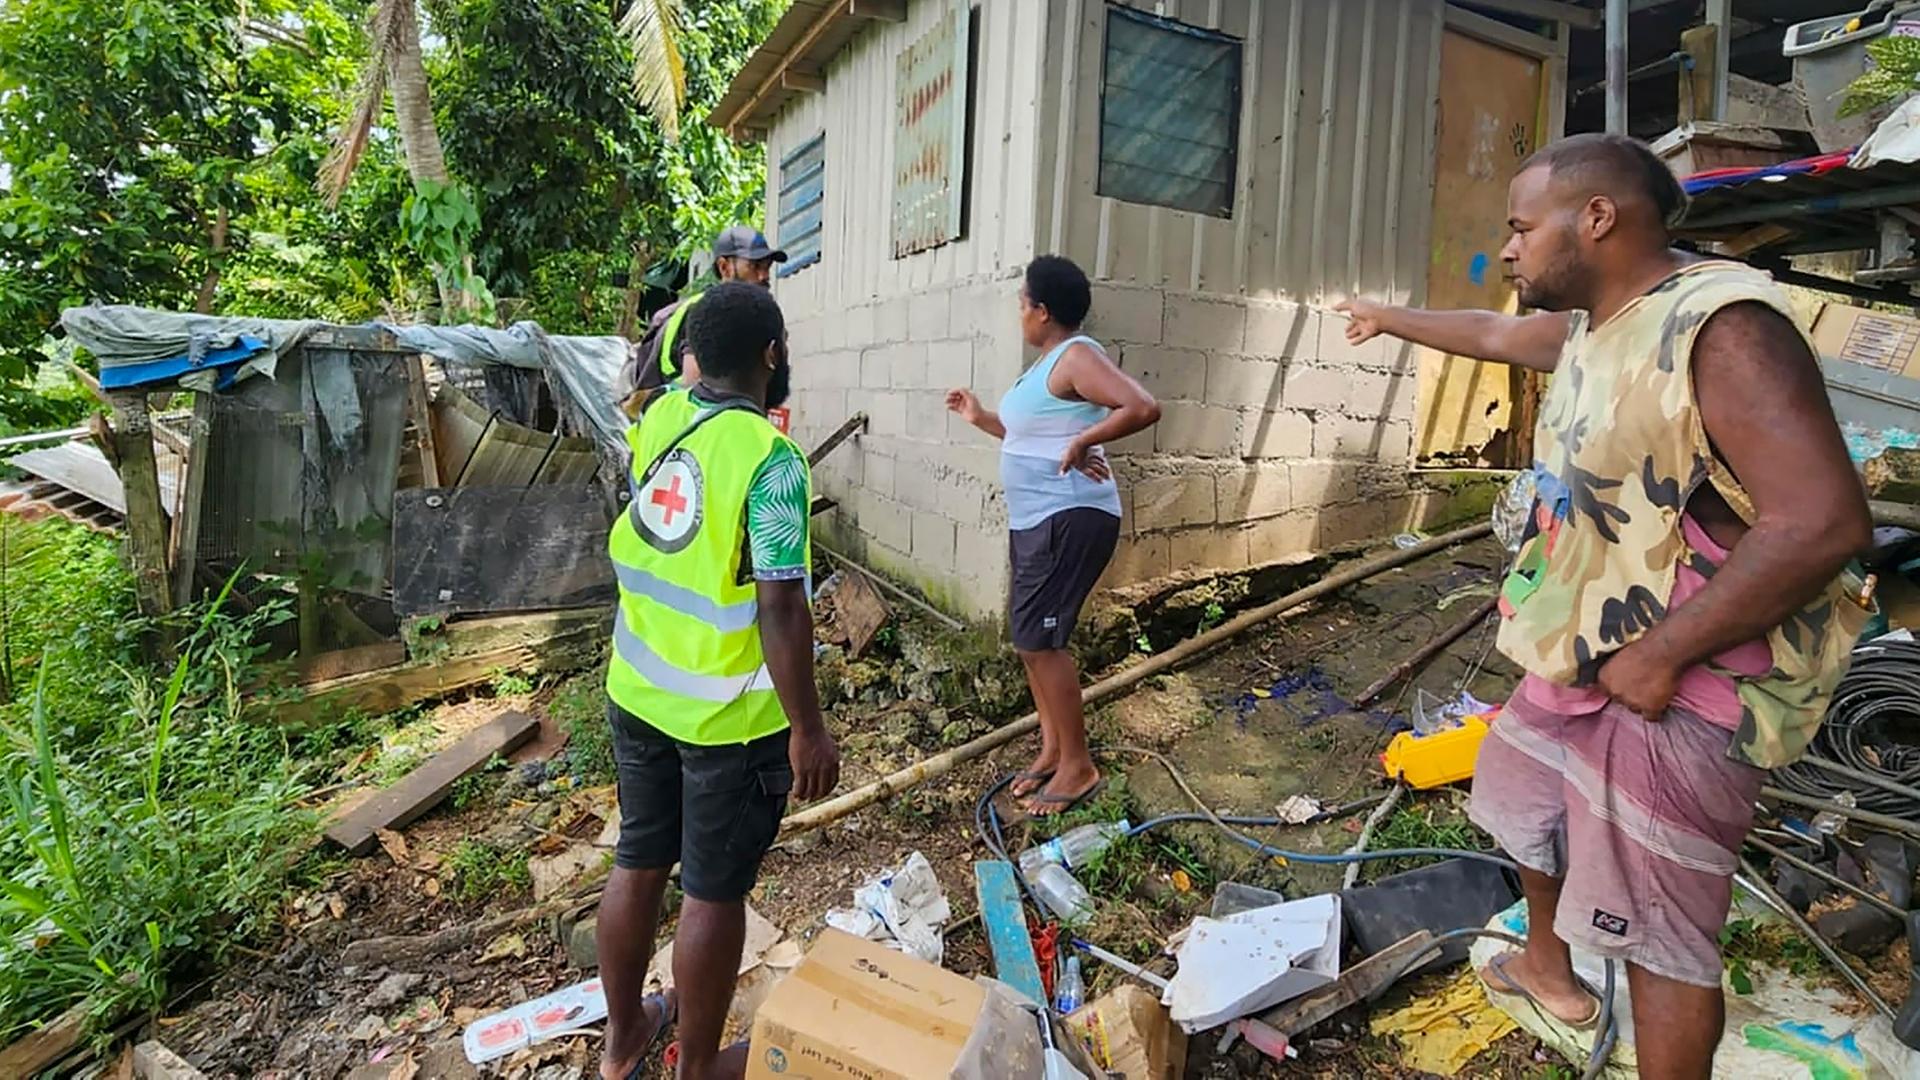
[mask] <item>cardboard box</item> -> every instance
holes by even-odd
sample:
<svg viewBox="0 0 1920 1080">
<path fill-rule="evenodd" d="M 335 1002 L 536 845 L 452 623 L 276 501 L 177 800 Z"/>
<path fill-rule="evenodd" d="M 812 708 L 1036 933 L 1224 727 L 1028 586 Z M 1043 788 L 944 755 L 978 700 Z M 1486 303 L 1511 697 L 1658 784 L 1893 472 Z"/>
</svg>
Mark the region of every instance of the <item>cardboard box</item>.
<svg viewBox="0 0 1920 1080">
<path fill-rule="evenodd" d="M 1172 1023 L 1169 1013 L 1152 991 L 1127 982 L 1071 1015 L 1066 1022 L 1101 1069 L 1124 1075 L 1128 1080 L 1182 1080 L 1187 1053 L 1187 1035 Z"/>
<path fill-rule="evenodd" d="M 1823 359 L 1836 359 L 1920 379 L 1920 319 L 1829 302 L 1821 308 L 1813 323 L 1812 336 Z"/>
<path fill-rule="evenodd" d="M 949 1077 L 981 1014 L 987 991 L 974 981 L 877 944 L 830 929 L 824 930 L 804 959 L 773 991 L 758 1011 L 752 1034 L 748 1080 L 826 1080 L 833 1077 L 866 1080 L 922 1080 Z"/>
</svg>

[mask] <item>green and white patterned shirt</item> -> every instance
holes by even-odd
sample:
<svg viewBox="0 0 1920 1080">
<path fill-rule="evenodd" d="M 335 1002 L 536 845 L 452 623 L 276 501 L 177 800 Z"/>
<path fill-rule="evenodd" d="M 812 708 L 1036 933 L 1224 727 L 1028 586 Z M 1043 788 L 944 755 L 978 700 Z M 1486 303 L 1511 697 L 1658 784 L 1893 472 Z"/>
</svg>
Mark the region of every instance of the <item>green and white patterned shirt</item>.
<svg viewBox="0 0 1920 1080">
<path fill-rule="evenodd" d="M 791 442 L 778 441 L 757 470 L 747 495 L 746 534 L 753 576 L 758 581 L 798 580 L 806 578 L 810 520 L 810 508 L 807 496 L 808 463 Z"/>
</svg>

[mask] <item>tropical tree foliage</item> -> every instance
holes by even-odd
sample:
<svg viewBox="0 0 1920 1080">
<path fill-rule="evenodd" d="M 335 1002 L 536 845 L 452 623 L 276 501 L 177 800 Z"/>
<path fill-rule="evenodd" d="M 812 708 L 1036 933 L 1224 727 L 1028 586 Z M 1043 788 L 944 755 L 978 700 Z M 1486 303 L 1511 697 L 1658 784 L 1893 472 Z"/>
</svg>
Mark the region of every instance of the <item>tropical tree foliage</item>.
<svg viewBox="0 0 1920 1080">
<path fill-rule="evenodd" d="M 50 393 L 42 376 L 61 308 L 91 301 L 347 321 L 430 312 L 447 284 L 457 292 L 517 298 L 499 317 L 534 317 L 558 332 L 613 332 L 645 277 L 662 282 L 725 223 L 758 220 L 763 166 L 758 147 L 737 147 L 699 119 L 787 3 L 783 0 L 163 0 L 5 0 L 0 3 L 0 431 L 72 421 L 85 398 Z M 485 304 L 463 311 L 466 318 L 493 317 Z"/>
</svg>

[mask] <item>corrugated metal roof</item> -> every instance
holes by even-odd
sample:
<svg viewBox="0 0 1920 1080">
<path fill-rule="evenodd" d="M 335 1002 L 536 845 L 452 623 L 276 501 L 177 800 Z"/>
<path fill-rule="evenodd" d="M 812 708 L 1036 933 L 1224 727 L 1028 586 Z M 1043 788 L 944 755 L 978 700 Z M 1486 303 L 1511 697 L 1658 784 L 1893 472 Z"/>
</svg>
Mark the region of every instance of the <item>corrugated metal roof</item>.
<svg viewBox="0 0 1920 1080">
<path fill-rule="evenodd" d="M 792 95 L 803 92 L 784 85 L 782 75 L 785 70 L 814 75 L 869 22 L 877 19 L 900 21 L 906 0 L 794 0 L 762 45 L 752 55 L 732 81 L 726 94 L 708 113 L 707 122 L 741 139 L 762 130 Z"/>
</svg>

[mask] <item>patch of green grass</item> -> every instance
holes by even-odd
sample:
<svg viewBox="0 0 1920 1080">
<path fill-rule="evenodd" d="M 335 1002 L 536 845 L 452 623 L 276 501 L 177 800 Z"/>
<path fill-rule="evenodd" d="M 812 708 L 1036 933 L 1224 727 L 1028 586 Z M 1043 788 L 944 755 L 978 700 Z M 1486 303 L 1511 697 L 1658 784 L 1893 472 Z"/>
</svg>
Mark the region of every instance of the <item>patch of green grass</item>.
<svg viewBox="0 0 1920 1080">
<path fill-rule="evenodd" d="M 280 729 L 243 720 L 239 690 L 261 656 L 264 631 L 289 617 L 285 603 L 267 602 L 242 618 L 215 601 L 186 608 L 172 621 L 180 658 L 170 666 L 150 667 L 138 654 L 139 635 L 155 628 L 134 614 L 130 580 L 114 556 L 114 542 L 58 522 L 25 527 L 0 518 L 0 603 L 10 675 L 29 678 L 17 700 L 0 701 L 0 1045 L 83 999 L 98 1019 L 159 1005 L 173 984 L 223 963 L 233 945 L 268 934 L 316 816 L 295 802 L 311 786 L 313 770 L 297 764 Z M 16 543 L 25 535 L 53 560 L 31 557 Z"/>
<path fill-rule="evenodd" d="M 597 786 L 614 782 L 615 770 L 603 677 L 596 672 L 573 676 L 560 685 L 548 705 L 548 713 L 568 734 L 567 755 L 575 776 L 586 786 Z"/>
<path fill-rule="evenodd" d="M 500 669 L 492 672 L 491 687 L 493 696 L 500 697 L 522 696 L 532 693 L 535 688 L 533 680 L 523 673 Z"/>
<path fill-rule="evenodd" d="M 455 782 L 448 796 L 450 806 L 456 812 L 481 803 L 492 795 L 498 787 L 500 773 L 508 768 L 509 762 L 500 754 L 494 753 L 482 768 L 459 779 Z"/>
<path fill-rule="evenodd" d="M 1473 851 L 1489 851 L 1492 845 L 1488 837 L 1469 822 L 1451 800 L 1444 797 L 1438 800 L 1410 801 L 1400 806 L 1373 831 L 1366 849 L 1372 851 L 1406 848 L 1433 848 Z M 1363 865 L 1362 878 L 1374 880 L 1436 861 L 1431 857 L 1406 857 L 1380 860 Z"/>
<path fill-rule="evenodd" d="M 446 874 L 452 894 L 462 902 L 471 902 L 505 891 L 521 891 L 531 885 L 527 851 L 503 849 L 479 840 L 468 839 L 461 842 L 446 860 Z"/>
</svg>

